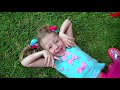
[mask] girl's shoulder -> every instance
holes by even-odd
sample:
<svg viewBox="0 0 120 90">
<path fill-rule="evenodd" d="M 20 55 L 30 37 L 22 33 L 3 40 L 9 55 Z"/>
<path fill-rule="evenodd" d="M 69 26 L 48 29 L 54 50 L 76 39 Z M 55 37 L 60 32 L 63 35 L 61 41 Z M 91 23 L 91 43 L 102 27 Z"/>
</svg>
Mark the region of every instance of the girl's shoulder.
<svg viewBox="0 0 120 90">
<path fill-rule="evenodd" d="M 81 50 L 80 47 L 79 48 L 76 44 L 75 46 L 68 48 L 66 48 L 66 52 L 68 50 Z"/>
</svg>

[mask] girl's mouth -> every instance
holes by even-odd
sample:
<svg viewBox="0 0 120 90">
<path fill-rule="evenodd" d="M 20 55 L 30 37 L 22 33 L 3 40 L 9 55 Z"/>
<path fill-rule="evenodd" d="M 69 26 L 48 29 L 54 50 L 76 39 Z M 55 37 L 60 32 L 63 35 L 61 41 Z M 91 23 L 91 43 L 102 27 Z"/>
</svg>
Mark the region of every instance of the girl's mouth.
<svg viewBox="0 0 120 90">
<path fill-rule="evenodd" d="M 57 54 L 61 53 L 62 49 L 62 47 L 58 50 Z"/>
</svg>

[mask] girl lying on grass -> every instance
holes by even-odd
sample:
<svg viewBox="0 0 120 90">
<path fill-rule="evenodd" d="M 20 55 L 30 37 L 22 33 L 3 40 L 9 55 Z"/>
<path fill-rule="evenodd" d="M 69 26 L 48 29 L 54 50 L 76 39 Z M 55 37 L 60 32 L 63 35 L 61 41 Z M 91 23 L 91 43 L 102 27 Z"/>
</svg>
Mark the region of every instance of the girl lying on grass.
<svg viewBox="0 0 120 90">
<path fill-rule="evenodd" d="M 111 78 L 120 77 L 120 64 L 119 60 L 114 60 L 115 62 L 111 64 L 110 64 L 108 72 L 105 73 L 100 71 L 105 67 L 105 63 L 99 63 L 98 61 L 87 54 L 82 50 L 75 44 L 72 29 L 72 24 L 70 20 L 68 19 L 66 19 L 61 26 L 60 31 L 54 26 L 51 27 L 47 25 L 38 30 L 38 34 L 37 38 L 32 40 L 30 44 L 23 50 L 20 56 L 20 60 L 22 65 L 26 67 L 50 67 L 54 68 L 58 71 L 64 75 L 69 78 L 108 78 L 106 77 Z M 117 54 L 117 57 L 120 56 L 120 53 L 118 53 L 118 50 L 115 50 L 116 52 L 110 56 L 113 57 Z M 114 75 L 110 73 L 119 73 Z M 111 53 L 112 49 L 110 49 L 110 51 Z"/>
</svg>

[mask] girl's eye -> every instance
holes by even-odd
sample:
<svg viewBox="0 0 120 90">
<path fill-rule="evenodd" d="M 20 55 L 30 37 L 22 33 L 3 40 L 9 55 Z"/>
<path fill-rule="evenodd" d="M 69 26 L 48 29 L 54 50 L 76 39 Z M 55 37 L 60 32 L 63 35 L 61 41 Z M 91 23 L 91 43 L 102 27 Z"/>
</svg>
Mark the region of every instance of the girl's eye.
<svg viewBox="0 0 120 90">
<path fill-rule="evenodd" d="M 53 47 L 51 46 L 48 48 L 51 49 Z"/>
<path fill-rule="evenodd" d="M 57 39 L 56 43 L 60 42 L 58 41 Z"/>
</svg>

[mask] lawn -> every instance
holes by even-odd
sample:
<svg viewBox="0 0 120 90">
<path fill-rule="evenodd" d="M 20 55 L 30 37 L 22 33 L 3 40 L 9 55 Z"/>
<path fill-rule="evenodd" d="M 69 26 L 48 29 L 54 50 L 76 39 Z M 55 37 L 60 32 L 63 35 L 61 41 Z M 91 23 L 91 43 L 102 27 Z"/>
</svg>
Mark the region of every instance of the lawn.
<svg viewBox="0 0 120 90">
<path fill-rule="evenodd" d="M 119 49 L 120 49 L 120 18 L 113 18 L 108 15 L 112 12 L 0 12 L 0 42 L 1 40 L 0 47 L 0 78 L 67 78 L 61 74 L 54 69 L 50 68 L 31 68 L 23 67 L 18 60 L 21 51 L 28 43 L 29 45 L 30 40 L 35 37 L 36 33 L 36 29 L 46 24 L 55 25 L 59 26 L 60 27 L 63 21 L 68 18 L 72 21 L 73 25 L 73 32 L 76 39 L 76 42 L 79 47 L 94 58 L 98 60 L 99 62 L 103 62 L 107 64 L 104 70 L 105 72 L 107 69 L 106 67 L 112 62 L 111 57 L 110 59 L 107 53 L 107 52 L 110 47 L 115 47 Z"/>
</svg>

